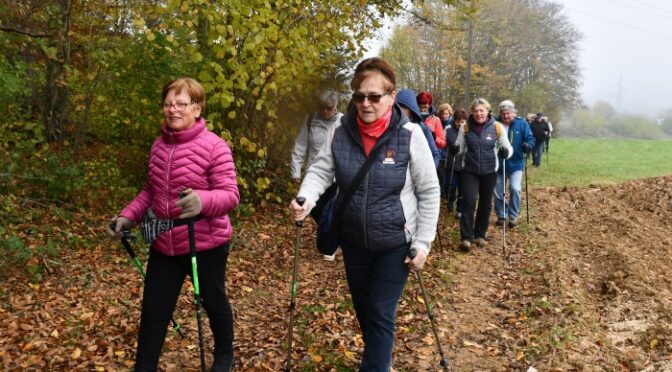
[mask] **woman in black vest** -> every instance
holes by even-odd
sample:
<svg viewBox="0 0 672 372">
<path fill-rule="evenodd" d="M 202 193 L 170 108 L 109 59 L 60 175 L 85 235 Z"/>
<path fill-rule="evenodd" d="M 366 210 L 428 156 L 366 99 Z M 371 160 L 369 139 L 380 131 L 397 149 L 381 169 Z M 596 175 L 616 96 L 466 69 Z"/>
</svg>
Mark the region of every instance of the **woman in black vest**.
<svg viewBox="0 0 672 372">
<path fill-rule="evenodd" d="M 435 234 L 440 202 L 440 190 L 431 152 L 421 128 L 410 121 L 394 103 L 396 94 L 394 71 L 386 61 L 377 57 L 364 60 L 357 66 L 352 82 L 354 108 L 349 111 L 335 131 L 330 145 L 322 148 L 315 162 L 307 172 L 298 195 L 307 199 L 301 207 L 293 200 L 289 207 L 294 220 L 302 220 L 335 177 L 339 189 L 335 210 L 339 210 L 345 194 L 354 186 L 352 198 L 343 204 L 342 216 L 337 223 L 348 283 L 365 346 L 359 371 L 386 372 L 390 370 L 396 318 L 396 309 L 410 269 L 420 269 L 425 261 Z M 372 161 L 362 181 L 357 184 L 356 177 L 369 156 Z M 409 249 L 416 249 L 417 255 L 412 259 L 408 257 Z"/>
<path fill-rule="evenodd" d="M 492 208 L 492 199 L 497 176 L 496 172 L 499 166 L 497 157 L 498 153 L 507 160 L 513 152 L 504 129 L 500 123 L 496 122 L 490 112 L 490 105 L 484 98 L 478 98 L 472 101 L 470 108 L 471 112 L 466 124 L 460 128 L 456 143 L 457 149 L 463 157 L 463 167 L 460 180 L 460 188 L 463 198 L 463 209 L 460 221 L 461 239 L 460 249 L 466 252 L 470 250 L 472 242 L 483 247 L 486 243 L 490 212 Z M 475 218 L 474 212 L 478 198 L 478 206 Z"/>
</svg>

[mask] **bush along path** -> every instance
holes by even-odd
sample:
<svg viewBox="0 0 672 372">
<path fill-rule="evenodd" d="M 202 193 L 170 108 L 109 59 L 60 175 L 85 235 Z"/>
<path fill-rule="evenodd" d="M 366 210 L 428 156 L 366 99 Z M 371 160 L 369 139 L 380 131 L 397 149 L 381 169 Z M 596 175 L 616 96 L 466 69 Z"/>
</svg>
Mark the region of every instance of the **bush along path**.
<svg viewBox="0 0 672 372">
<path fill-rule="evenodd" d="M 502 256 L 502 230 L 491 225 L 488 245 L 465 254 L 457 251 L 459 221 L 441 214 L 442 252 L 436 240 L 422 277 L 449 366 L 456 371 L 527 371 L 531 366 L 541 371 L 672 371 L 672 280 L 668 274 L 672 265 L 672 176 L 602 187 L 533 189 L 530 194 L 531 222 L 506 231 L 508 260 Z M 29 259 L 26 264 L 47 266 L 41 277 L 28 276 L 17 268 L 5 272 L 0 297 L 0 370 L 55 370 L 108 371 L 129 370 L 133 364 L 142 290 L 141 278 L 119 243 L 108 240 L 100 227 L 104 222 L 80 214 L 67 230 L 50 231 L 48 236 L 25 233 L 26 248 L 47 240 L 67 246 L 56 259 L 47 250 Z M 281 371 L 285 365 L 295 228 L 282 208 L 268 208 L 242 221 L 238 229 L 228 267 L 227 287 L 235 311 L 237 368 L 246 371 Z M 314 247 L 314 224 L 308 221 L 302 231 L 292 355 L 294 370 L 346 371 L 355 370 L 363 348 L 347 287 L 341 257 L 326 263 Z M 419 283 L 412 274 L 399 306 L 394 371 L 440 371 L 440 360 Z M 182 325 L 185 339 L 170 331 L 159 364 L 164 371 L 198 370 L 199 366 L 197 330 L 190 282 L 186 280 L 173 318 Z M 43 224 L 57 225 L 60 216 L 41 214 Z M 41 221 L 33 221 L 13 229 L 32 232 Z M 210 329 L 204 326 L 206 349 L 213 348 Z M 144 264 L 148 250 L 137 243 L 138 256 Z M 213 358 L 206 352 L 207 365 Z"/>
</svg>

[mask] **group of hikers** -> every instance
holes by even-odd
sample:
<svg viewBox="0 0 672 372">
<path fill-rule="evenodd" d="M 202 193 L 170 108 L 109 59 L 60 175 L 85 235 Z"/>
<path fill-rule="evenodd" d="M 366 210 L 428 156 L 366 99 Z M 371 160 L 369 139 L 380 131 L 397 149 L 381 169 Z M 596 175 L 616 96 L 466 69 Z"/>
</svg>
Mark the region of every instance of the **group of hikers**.
<svg viewBox="0 0 672 372">
<path fill-rule="evenodd" d="M 543 147 L 553 128 L 540 112 L 529 122 L 517 116 L 514 103 L 508 100 L 499 103 L 497 116 L 492 115 L 490 104 L 483 98 L 474 99 L 468 109 L 442 104 L 434 110 L 432 93 L 397 88 L 394 68 L 381 57 L 363 59 L 356 67 L 350 85 L 353 92 L 345 114 L 338 111 L 339 95 L 334 91 L 323 92 L 318 98 L 318 109 L 303 120 L 292 154 L 291 177 L 301 184 L 297 196 L 288 205 L 292 221 L 303 221 L 309 213 L 317 223 L 334 210 L 340 211 L 336 226 L 351 298 L 364 341 L 364 349 L 359 371 L 387 371 L 391 370 L 397 306 L 410 271 L 423 269 L 436 234 L 442 193 L 448 202 L 448 210 L 460 218 L 461 251 L 487 244 L 489 219 L 494 195 L 497 224 L 517 225 L 520 208 L 521 176 L 528 154 L 533 154 L 533 165 L 540 166 Z M 232 310 L 226 292 L 226 271 L 232 228 L 228 215 L 240 202 L 232 153 L 227 143 L 209 130 L 201 113 L 205 110 L 205 90 L 196 80 L 181 77 L 168 83 L 163 89 L 161 106 L 164 117 L 160 136 L 154 141 L 150 153 L 147 180 L 141 192 L 116 216 L 106 224 L 108 235 L 120 240 L 126 231 L 139 224 L 150 250 L 145 279 L 134 371 L 155 371 L 183 281 L 188 274 L 193 279 L 198 313 L 201 298 L 214 338 L 212 371 L 232 371 L 234 363 Z M 504 183 L 509 185 L 509 200 L 505 200 Z M 199 335 L 201 339 L 201 365 L 204 360 L 199 317 Z M 334 254 L 325 255 L 325 260 L 334 260 Z M 300 177 L 305 162 L 305 176 Z"/>
</svg>

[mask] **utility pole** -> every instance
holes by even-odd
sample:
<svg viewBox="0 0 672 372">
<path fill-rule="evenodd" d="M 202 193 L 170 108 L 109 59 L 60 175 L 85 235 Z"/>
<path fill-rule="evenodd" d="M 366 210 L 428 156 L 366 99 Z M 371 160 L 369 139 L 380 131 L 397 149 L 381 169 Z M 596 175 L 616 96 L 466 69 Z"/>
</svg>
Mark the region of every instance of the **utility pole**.
<svg viewBox="0 0 672 372">
<path fill-rule="evenodd" d="M 620 109 L 622 109 L 623 90 L 623 80 L 622 73 L 619 77 L 617 95 L 617 107 Z"/>
<path fill-rule="evenodd" d="M 465 78 L 465 94 L 463 103 L 463 107 L 468 107 L 471 95 L 471 68 L 472 60 L 473 40 L 474 22 L 473 17 L 469 19 L 468 40 L 468 51 L 466 71 Z"/>
</svg>

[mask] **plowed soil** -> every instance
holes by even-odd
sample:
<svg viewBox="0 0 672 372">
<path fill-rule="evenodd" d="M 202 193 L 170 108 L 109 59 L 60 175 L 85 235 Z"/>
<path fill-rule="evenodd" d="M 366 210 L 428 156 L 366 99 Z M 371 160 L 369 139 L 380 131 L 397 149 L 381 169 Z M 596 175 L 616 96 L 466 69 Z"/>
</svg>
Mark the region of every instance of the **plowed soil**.
<svg viewBox="0 0 672 372">
<path fill-rule="evenodd" d="M 672 175 L 608 186 L 530 189 L 530 222 L 528 226 L 524 207 L 520 225 L 504 234 L 501 228 L 491 224 L 488 246 L 463 253 L 456 251 L 458 220 L 442 212 L 439 239 L 435 240 L 429 262 L 422 273 L 439 331 L 440 342 L 452 371 L 529 371 L 614 371 L 672 371 Z M 0 309 L 0 370 L 128 370 L 133 363 L 142 288 L 136 272 L 116 244 L 107 244 L 73 253 L 43 283 L 28 284 L 18 278 L 4 284 L 6 302 Z M 237 232 L 227 274 L 228 291 L 235 311 L 237 371 L 283 370 L 285 359 L 295 230 L 284 207 L 260 212 L 243 222 Z M 343 371 L 356 370 L 363 346 L 348 293 L 341 257 L 326 263 L 314 248 L 314 223 L 308 222 L 302 231 L 293 355 L 294 370 Z M 394 357 L 394 371 L 440 371 L 439 356 L 417 280 L 411 276 L 398 310 L 398 327 Z M 198 370 L 198 346 L 190 286 L 186 281 L 174 316 L 185 328 L 186 339 L 169 333 L 159 368 L 169 371 Z M 212 337 L 206 326 L 206 347 L 210 348 Z"/>
</svg>

